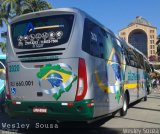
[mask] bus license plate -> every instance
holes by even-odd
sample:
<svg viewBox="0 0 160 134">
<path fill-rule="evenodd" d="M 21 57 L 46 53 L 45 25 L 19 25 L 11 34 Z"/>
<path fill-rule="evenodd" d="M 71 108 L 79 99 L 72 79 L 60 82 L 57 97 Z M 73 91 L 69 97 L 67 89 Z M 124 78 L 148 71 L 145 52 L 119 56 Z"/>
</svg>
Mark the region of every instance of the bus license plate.
<svg viewBox="0 0 160 134">
<path fill-rule="evenodd" d="M 47 113 L 47 109 L 45 108 L 33 108 L 33 113 Z"/>
</svg>

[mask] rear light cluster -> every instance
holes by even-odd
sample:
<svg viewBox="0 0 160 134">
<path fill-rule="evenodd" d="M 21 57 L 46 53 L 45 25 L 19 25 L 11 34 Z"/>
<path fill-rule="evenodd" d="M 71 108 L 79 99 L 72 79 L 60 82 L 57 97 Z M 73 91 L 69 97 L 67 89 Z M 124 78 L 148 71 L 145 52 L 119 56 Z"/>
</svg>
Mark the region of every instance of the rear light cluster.
<svg viewBox="0 0 160 134">
<path fill-rule="evenodd" d="M 6 65 L 6 99 L 11 100 L 10 89 L 9 90 L 9 85 L 8 72 L 8 65 Z"/>
<path fill-rule="evenodd" d="M 76 101 L 78 101 L 83 100 L 87 92 L 87 76 L 86 67 L 85 60 L 81 58 L 79 58 L 78 74 L 78 78 L 77 89 L 75 100 Z"/>
<path fill-rule="evenodd" d="M 12 104 L 15 105 L 20 105 L 21 103 L 22 102 L 13 101 Z"/>
<path fill-rule="evenodd" d="M 65 106 L 72 107 L 73 105 L 73 103 L 63 103 L 60 105 Z"/>
</svg>

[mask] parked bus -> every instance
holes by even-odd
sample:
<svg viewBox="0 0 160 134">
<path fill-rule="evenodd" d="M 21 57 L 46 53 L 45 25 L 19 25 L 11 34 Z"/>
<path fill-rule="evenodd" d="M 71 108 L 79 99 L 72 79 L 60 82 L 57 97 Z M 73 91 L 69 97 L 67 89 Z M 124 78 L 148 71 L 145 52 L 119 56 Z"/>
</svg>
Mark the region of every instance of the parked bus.
<svg viewBox="0 0 160 134">
<path fill-rule="evenodd" d="M 6 55 L 0 55 L 0 111 L 2 111 L 3 113 L 4 109 L 5 95 L 5 90 L 4 92 L 5 84 L 5 69 L 6 59 Z"/>
<path fill-rule="evenodd" d="M 62 9 L 55 9 L 28 14 L 17 17 L 12 20 L 8 28 L 7 61 L 7 75 L 6 79 L 7 83 L 6 98 L 6 108 L 9 115 L 13 117 L 21 117 L 65 121 L 83 121 L 88 122 L 103 116 L 110 115 L 120 109 L 120 113 L 123 117 L 127 112 L 128 104 L 142 98 L 147 99 L 146 86 L 144 57 L 137 49 L 118 38 L 107 28 L 81 10 L 72 8 L 64 8 Z"/>
</svg>

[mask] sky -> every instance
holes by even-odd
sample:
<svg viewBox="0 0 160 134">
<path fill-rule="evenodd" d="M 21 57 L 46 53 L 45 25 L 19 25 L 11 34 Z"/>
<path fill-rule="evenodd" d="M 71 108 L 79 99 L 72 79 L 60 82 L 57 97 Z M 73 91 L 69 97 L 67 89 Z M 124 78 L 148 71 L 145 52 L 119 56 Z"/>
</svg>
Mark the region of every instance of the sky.
<svg viewBox="0 0 160 134">
<path fill-rule="evenodd" d="M 86 12 L 105 26 L 111 30 L 116 34 L 118 34 L 118 31 L 125 27 L 130 23 L 137 17 L 135 16 L 141 16 L 150 22 L 153 26 L 157 27 L 157 35 L 160 34 L 160 0 L 45 0 L 52 4 L 53 8 L 73 7 L 75 7 L 85 11 Z M 0 28 L 0 32 L 5 30 L 4 28 Z M 0 40 L 1 41 L 2 41 L 1 37 Z"/>
<path fill-rule="evenodd" d="M 141 16 L 143 17 L 150 22 L 153 26 L 157 27 L 158 32 L 156 33 L 159 34 L 160 34 L 160 0 L 48 0 L 49 3 L 52 3 L 53 8 L 66 7 L 76 7 L 82 9 L 108 28 L 112 30 L 114 33 L 118 34 L 118 31 L 125 27 L 137 17 L 135 16 Z"/>
</svg>

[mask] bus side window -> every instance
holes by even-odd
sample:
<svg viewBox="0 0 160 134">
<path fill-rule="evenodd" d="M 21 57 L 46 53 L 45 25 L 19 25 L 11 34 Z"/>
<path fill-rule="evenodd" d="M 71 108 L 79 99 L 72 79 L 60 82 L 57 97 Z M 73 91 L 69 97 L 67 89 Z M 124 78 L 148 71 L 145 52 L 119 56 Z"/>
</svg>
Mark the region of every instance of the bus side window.
<svg viewBox="0 0 160 134">
<path fill-rule="evenodd" d="M 142 66 L 140 62 L 140 54 L 134 50 L 133 50 L 135 58 L 134 59 L 136 66 L 134 67 L 141 68 L 142 68 Z"/>
<path fill-rule="evenodd" d="M 132 49 L 130 48 L 128 48 L 128 57 L 130 62 L 130 66 L 137 67 L 137 62 L 136 57 Z"/>
<path fill-rule="evenodd" d="M 147 61 L 145 61 L 145 69 L 147 73 L 149 73 L 148 64 L 147 66 Z"/>
<path fill-rule="evenodd" d="M 91 33 L 90 34 L 90 51 L 92 55 L 100 58 L 103 58 L 104 49 L 103 36 L 102 30 L 97 26 L 95 25 L 96 26 L 91 28 L 93 29 L 90 29 Z"/>
<path fill-rule="evenodd" d="M 124 52 L 125 60 L 127 65 L 130 65 L 130 63 L 127 50 L 124 48 Z"/>
<path fill-rule="evenodd" d="M 145 69 L 144 64 L 144 60 L 142 55 L 136 52 L 137 59 L 138 67 L 138 68 L 143 69 Z"/>
<path fill-rule="evenodd" d="M 83 39 L 82 44 L 82 50 L 83 50 L 88 53 L 94 56 L 101 58 L 105 57 L 104 56 L 103 53 L 104 55 L 104 39 L 103 28 L 102 30 L 99 26 L 88 19 L 86 19 L 84 25 Z"/>
<path fill-rule="evenodd" d="M 147 61 L 145 61 L 146 72 L 149 73 L 153 72 L 152 71 L 151 67 Z"/>
<path fill-rule="evenodd" d="M 141 68 L 141 69 L 145 69 L 144 60 L 143 56 L 140 54 L 139 55 L 139 61 Z"/>
<path fill-rule="evenodd" d="M 111 36 L 113 46 L 115 50 L 115 56 L 118 58 L 114 58 L 112 59 L 114 63 L 115 62 L 116 62 L 120 64 L 123 63 L 122 58 L 122 50 L 120 42 L 115 38 L 116 37 Z"/>
<path fill-rule="evenodd" d="M 105 32 L 104 39 L 104 58 L 105 60 L 108 59 L 108 61 L 111 54 L 112 50 L 114 46 L 112 40 L 112 38 L 110 34 L 111 33 Z"/>
</svg>

